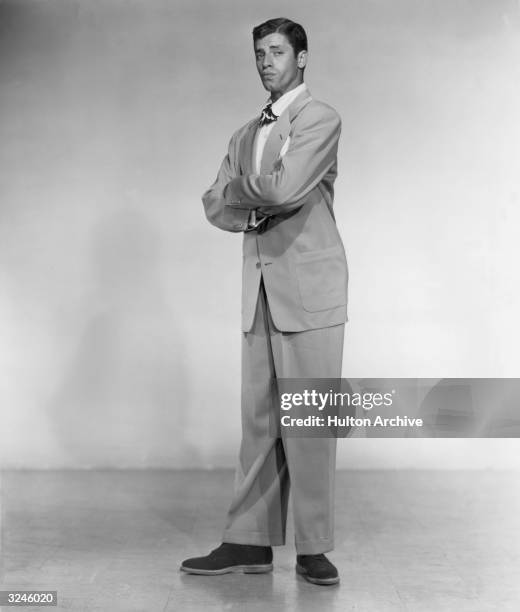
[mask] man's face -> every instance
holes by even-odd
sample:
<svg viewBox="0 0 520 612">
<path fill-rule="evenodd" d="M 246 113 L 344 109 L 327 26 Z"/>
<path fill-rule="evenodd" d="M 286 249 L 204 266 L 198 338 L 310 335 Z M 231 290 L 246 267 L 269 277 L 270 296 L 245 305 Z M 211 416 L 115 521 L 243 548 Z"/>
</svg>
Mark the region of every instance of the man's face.
<svg viewBox="0 0 520 612">
<path fill-rule="evenodd" d="M 296 58 L 293 48 L 285 35 L 278 33 L 272 33 L 256 41 L 254 45 L 257 69 L 265 89 L 271 92 L 271 97 L 274 101 L 287 92 L 303 82 L 303 69 L 306 63 L 306 51 L 300 51 Z"/>
</svg>

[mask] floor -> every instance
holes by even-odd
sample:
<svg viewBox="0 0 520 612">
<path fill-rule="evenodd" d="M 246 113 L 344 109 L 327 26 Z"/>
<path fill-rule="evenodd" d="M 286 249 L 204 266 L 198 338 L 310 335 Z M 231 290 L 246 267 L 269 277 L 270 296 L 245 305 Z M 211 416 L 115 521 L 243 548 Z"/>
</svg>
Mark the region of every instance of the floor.
<svg viewBox="0 0 520 612">
<path fill-rule="evenodd" d="M 292 526 L 289 522 L 288 545 L 275 549 L 275 572 L 265 575 L 194 576 L 178 572 L 181 559 L 206 553 L 217 544 L 233 484 L 231 471 L 97 471 L 13 472 L 1 473 L 0 589 L 50 589 L 58 591 L 58 608 L 15 608 L 19 610 L 55 609 L 71 611 L 242 611 L 344 611 L 475 612 L 520 610 L 520 473 L 511 471 L 476 472 L 416 471 L 342 471 L 337 474 L 336 519 L 336 550 L 328 555 L 340 570 L 341 584 L 327 588 L 311 585 L 295 574 Z"/>
</svg>

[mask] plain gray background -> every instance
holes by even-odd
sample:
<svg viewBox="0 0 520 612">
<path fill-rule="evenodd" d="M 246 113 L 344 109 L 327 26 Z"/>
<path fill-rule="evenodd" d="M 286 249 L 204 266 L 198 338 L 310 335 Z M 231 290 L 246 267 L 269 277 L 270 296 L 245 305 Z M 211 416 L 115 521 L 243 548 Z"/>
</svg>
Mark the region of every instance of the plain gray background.
<svg viewBox="0 0 520 612">
<path fill-rule="evenodd" d="M 241 236 L 218 231 L 205 221 L 200 196 L 214 179 L 232 132 L 260 111 L 267 98 L 255 70 L 250 29 L 267 18 L 285 15 L 305 25 L 310 43 L 306 80 L 313 95 L 335 107 L 343 118 L 335 207 L 351 270 L 350 299 L 343 376 L 349 377 L 501 377 L 518 375 L 519 308 L 518 263 L 520 124 L 520 8 L 514 0 L 389 0 L 258 2 L 4 0 L 0 2 L 0 339 L 1 465 L 8 467 L 205 467 L 234 465 L 239 438 Z M 519 467 L 517 440 L 349 440 L 339 443 L 338 467 Z"/>
</svg>

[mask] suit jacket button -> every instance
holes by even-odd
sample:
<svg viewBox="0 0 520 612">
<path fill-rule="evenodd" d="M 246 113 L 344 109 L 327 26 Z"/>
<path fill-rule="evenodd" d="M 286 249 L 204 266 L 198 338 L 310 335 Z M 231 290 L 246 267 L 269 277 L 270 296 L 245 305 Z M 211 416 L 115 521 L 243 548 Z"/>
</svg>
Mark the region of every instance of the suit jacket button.
<svg viewBox="0 0 520 612">
<path fill-rule="evenodd" d="M 259 262 L 256 263 L 256 267 L 257 269 L 261 268 L 261 263 Z"/>
</svg>

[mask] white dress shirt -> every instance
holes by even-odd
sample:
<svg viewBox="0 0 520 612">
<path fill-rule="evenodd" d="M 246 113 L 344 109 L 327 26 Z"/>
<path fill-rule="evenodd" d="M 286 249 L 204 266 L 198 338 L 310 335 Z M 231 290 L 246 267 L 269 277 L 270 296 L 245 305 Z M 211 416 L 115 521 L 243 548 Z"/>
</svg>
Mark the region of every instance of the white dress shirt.
<svg viewBox="0 0 520 612">
<path fill-rule="evenodd" d="M 253 167 L 256 174 L 260 174 L 261 161 L 266 142 L 275 122 L 272 122 L 259 128 L 256 136 Z M 301 83 L 300 85 L 284 94 L 272 104 L 272 112 L 278 117 L 283 113 L 299 94 L 307 89 L 306 83 Z"/>
<path fill-rule="evenodd" d="M 272 122 L 258 128 L 255 140 L 255 145 L 253 153 L 253 168 L 256 174 L 260 174 L 261 161 L 266 142 L 275 122 Z M 306 83 L 301 83 L 300 85 L 282 95 L 278 100 L 272 104 L 272 112 L 278 117 L 283 113 L 299 94 L 307 89 Z M 251 210 L 248 222 L 248 230 L 255 229 L 262 221 L 257 218 L 256 210 Z M 289 137 L 282 147 L 280 154 L 282 157 L 288 149 L 289 141 Z M 268 103 L 272 100 L 269 98 Z"/>
</svg>

